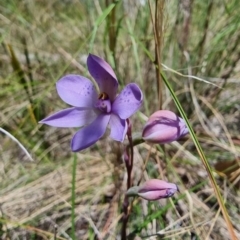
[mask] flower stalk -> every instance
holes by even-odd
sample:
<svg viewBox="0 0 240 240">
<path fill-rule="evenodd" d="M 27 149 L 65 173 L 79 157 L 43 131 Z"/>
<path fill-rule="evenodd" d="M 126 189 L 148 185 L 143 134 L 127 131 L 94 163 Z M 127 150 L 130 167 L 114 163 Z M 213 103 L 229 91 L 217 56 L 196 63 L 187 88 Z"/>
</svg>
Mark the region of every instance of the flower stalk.
<svg viewBox="0 0 240 240">
<path fill-rule="evenodd" d="M 130 189 L 131 185 L 131 180 L 132 176 L 131 176 L 133 164 L 134 153 L 133 149 L 132 130 L 131 124 L 129 120 L 130 119 L 127 119 L 128 127 L 127 131 L 127 135 L 129 143 L 130 144 L 126 147 L 124 155 L 124 160 L 127 172 L 127 190 Z M 126 240 L 127 238 L 126 229 L 127 231 L 127 225 L 129 217 L 128 206 L 129 208 L 129 200 L 127 195 L 125 195 L 124 198 L 122 209 L 123 213 L 122 222 L 122 227 L 121 238 L 122 240 Z"/>
</svg>

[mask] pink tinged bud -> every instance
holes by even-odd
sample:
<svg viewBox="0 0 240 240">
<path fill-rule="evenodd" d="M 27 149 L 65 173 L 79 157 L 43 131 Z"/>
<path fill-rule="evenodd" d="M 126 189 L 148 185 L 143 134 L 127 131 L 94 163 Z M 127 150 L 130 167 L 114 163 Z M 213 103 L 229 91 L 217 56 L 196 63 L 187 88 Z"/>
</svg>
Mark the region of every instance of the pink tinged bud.
<svg viewBox="0 0 240 240">
<path fill-rule="evenodd" d="M 156 179 L 152 179 L 147 181 L 138 189 L 138 196 L 139 196 L 147 200 L 152 201 L 173 196 L 176 191 L 178 191 L 178 188 L 176 184 L 166 182 L 166 181 Z"/>
<path fill-rule="evenodd" d="M 163 198 L 167 198 L 173 196 L 176 191 L 179 191 L 177 185 L 172 183 L 169 183 L 165 181 L 156 179 L 152 179 L 147 181 L 140 187 L 135 186 L 129 189 L 126 194 L 128 195 L 126 196 L 138 196 L 150 201 L 158 200 Z"/>
<path fill-rule="evenodd" d="M 183 119 L 179 117 L 174 113 L 168 110 L 159 110 L 152 114 L 145 125 L 143 131 L 142 136 L 145 141 L 152 143 L 156 143 L 160 144 L 169 143 L 177 140 L 188 133 L 188 130 L 186 125 Z"/>
</svg>

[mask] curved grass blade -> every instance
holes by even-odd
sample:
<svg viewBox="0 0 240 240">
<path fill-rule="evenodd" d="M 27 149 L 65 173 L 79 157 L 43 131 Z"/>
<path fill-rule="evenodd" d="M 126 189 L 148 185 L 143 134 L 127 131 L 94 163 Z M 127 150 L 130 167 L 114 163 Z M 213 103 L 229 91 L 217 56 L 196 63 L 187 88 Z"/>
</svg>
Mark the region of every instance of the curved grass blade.
<svg viewBox="0 0 240 240">
<path fill-rule="evenodd" d="M 220 207 L 227 226 L 230 235 L 232 240 L 237 240 L 237 238 L 234 232 L 233 226 L 229 216 L 222 197 L 218 187 L 215 179 L 211 170 L 211 168 L 207 160 L 199 142 L 195 133 L 194 132 L 192 127 L 176 95 L 165 75 L 162 71 L 161 74 L 163 81 L 167 87 L 171 94 L 174 102 L 175 102 L 176 106 L 180 113 L 182 117 L 185 121 L 187 126 L 188 126 L 189 132 L 192 138 L 196 148 L 203 163 L 210 179 L 212 185 L 217 199 Z M 150 52 L 145 48 L 143 44 L 139 44 L 147 55 L 152 61 L 154 64 L 154 60 Z"/>
<path fill-rule="evenodd" d="M 184 119 L 189 130 L 189 132 L 192 138 L 199 155 L 205 167 L 212 185 L 214 189 L 215 193 L 217 199 L 227 226 L 230 235 L 233 240 L 237 239 L 235 234 L 233 228 L 231 221 L 226 208 L 222 197 L 213 174 L 210 166 L 206 158 L 201 146 L 193 129 L 180 103 L 171 86 L 164 73 L 162 71 L 161 74 L 163 80 L 171 94 L 174 101 L 183 119 Z"/>
<path fill-rule="evenodd" d="M 18 144 L 18 145 L 24 152 L 30 160 L 30 161 L 34 161 L 30 154 L 29 154 L 27 150 L 18 140 L 19 139 L 17 139 L 11 134 L 2 128 L 0 126 L 0 132 L 4 133 L 6 135 L 11 139 Z"/>
</svg>

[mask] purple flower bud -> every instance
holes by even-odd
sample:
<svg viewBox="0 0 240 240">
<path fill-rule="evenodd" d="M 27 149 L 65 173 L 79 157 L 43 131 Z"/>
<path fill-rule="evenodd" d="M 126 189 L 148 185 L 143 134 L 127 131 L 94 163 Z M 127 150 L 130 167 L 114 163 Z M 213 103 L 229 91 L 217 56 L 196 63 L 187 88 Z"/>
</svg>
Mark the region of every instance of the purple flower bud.
<svg viewBox="0 0 240 240">
<path fill-rule="evenodd" d="M 142 136 L 145 141 L 152 143 L 156 143 L 160 144 L 169 143 L 177 140 L 188 133 L 188 130 L 186 125 L 183 119 L 179 117 L 174 113 L 168 110 L 159 110 L 152 114 L 145 125 L 143 131 Z"/>
<path fill-rule="evenodd" d="M 144 184 L 138 188 L 138 193 L 137 195 L 147 200 L 151 201 L 158 200 L 163 198 L 167 198 L 173 196 L 176 191 L 178 191 L 178 188 L 176 184 L 166 182 L 166 181 L 156 179 L 152 179 L 147 181 Z"/>
</svg>

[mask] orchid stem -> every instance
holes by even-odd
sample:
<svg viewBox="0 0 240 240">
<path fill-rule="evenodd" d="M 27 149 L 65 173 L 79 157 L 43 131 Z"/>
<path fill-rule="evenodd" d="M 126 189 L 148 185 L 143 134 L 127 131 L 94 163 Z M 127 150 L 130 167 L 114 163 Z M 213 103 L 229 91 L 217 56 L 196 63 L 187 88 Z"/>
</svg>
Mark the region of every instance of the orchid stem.
<svg viewBox="0 0 240 240">
<path fill-rule="evenodd" d="M 132 138 L 132 134 L 131 125 L 129 121 L 130 120 L 127 120 L 128 124 L 127 137 L 128 137 L 129 145 L 126 146 L 125 151 L 124 157 L 127 173 L 127 190 L 131 187 L 132 183 L 131 179 L 133 178 L 131 176 L 132 172 L 134 155 L 133 147 L 145 141 L 142 138 L 133 140 Z M 127 238 L 126 229 L 127 231 L 127 225 L 129 217 L 128 206 L 129 208 L 129 201 L 127 196 L 125 195 L 122 208 L 123 213 L 122 222 L 122 227 L 121 238 L 122 240 L 126 240 Z"/>
<path fill-rule="evenodd" d="M 127 122 L 128 126 L 127 135 L 129 143 L 125 150 L 125 154 L 124 158 L 127 172 L 127 191 L 131 186 L 131 176 L 133 161 L 134 154 L 133 151 L 133 145 L 132 136 L 131 125 L 128 119 Z M 123 220 L 122 227 L 121 238 L 122 240 L 126 240 L 127 238 L 126 229 L 127 231 L 127 225 L 129 217 L 128 209 L 129 203 L 128 197 L 125 194 L 123 205 L 123 215 L 122 222 Z M 130 155 L 129 153 L 130 151 Z"/>
</svg>

